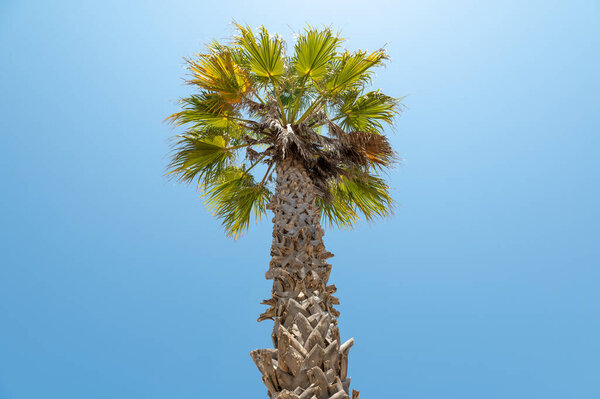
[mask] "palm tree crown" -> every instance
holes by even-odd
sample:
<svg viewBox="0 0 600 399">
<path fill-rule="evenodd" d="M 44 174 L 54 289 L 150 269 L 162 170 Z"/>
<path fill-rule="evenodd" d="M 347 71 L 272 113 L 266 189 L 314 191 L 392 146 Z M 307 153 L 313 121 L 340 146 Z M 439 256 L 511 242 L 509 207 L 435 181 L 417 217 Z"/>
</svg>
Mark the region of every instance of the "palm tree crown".
<svg viewBox="0 0 600 399">
<path fill-rule="evenodd" d="M 262 27 L 255 33 L 249 27 L 236 24 L 236 34 L 230 44 L 212 42 L 205 51 L 186 61 L 191 75 L 187 82 L 197 88 L 199 92 L 181 100 L 182 109 L 168 118 L 173 124 L 186 126 L 184 133 L 176 137 L 168 173 L 187 183 L 196 182 L 208 207 L 222 220 L 227 234 L 236 237 L 248 228 L 251 216 L 258 219 L 265 214 L 272 192 L 276 164 L 287 158 L 294 158 L 304 167 L 316 189 L 321 216 L 328 224 L 342 227 L 354 225 L 361 215 L 367 220 L 384 216 L 392 210 L 392 200 L 380 173 L 394 163 L 395 155 L 383 133 L 386 124 L 391 124 L 399 109 L 401 99 L 388 96 L 379 91 L 368 91 L 374 69 L 383 65 L 387 58 L 384 50 L 350 52 L 339 49 L 343 40 L 329 28 L 317 29 L 308 27 L 298 36 L 291 55 L 287 55 L 285 42 Z M 254 169 L 259 163 L 265 166 Z"/>
</svg>

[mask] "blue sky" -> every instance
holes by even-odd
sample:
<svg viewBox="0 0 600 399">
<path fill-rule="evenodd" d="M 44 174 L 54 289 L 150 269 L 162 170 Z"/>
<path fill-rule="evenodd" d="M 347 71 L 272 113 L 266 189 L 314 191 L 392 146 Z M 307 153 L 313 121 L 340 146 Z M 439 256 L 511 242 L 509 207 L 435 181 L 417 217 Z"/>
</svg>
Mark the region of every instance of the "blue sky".
<svg viewBox="0 0 600 399">
<path fill-rule="evenodd" d="M 270 295 L 270 282 L 265 280 L 271 233 L 268 221 L 256 226 L 237 242 L 226 238 L 192 189 L 164 179 L 171 129 L 161 121 L 176 109 L 176 99 L 187 93 L 182 58 L 200 50 L 206 41 L 230 37 L 232 19 L 255 26 L 262 24 L 289 39 L 307 23 L 331 25 L 342 32 L 350 49 L 375 49 L 387 43 L 392 62 L 379 72 L 374 86 L 405 99 L 406 110 L 389 137 L 404 161 L 389 177 L 398 206 L 393 217 L 376 224 L 362 224 L 350 231 L 326 231 L 326 246 L 336 255 L 331 281 L 338 286 L 341 336 L 357 340 L 350 357 L 351 385 L 366 397 L 526 399 L 599 398 L 600 358 L 599 177 L 600 6 L 597 1 L 311 1 L 295 2 L 9 1 L 0 3 L 0 236 L 0 399 L 74 398 L 266 398 L 266 391 L 247 352 L 270 345 L 271 322 L 255 323 L 264 306 L 259 302 Z"/>
</svg>

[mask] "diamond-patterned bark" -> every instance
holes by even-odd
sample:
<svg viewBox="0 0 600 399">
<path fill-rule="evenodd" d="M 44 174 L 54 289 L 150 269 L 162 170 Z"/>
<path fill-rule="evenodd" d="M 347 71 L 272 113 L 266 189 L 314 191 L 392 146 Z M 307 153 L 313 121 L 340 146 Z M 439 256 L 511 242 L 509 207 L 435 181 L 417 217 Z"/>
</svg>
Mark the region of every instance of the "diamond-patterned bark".
<svg viewBox="0 0 600 399">
<path fill-rule="evenodd" d="M 335 285 L 327 285 L 332 266 L 325 261 L 333 255 L 325 250 L 322 238 L 324 232 L 320 225 L 320 212 L 315 202 L 315 189 L 308 175 L 300 163 L 289 158 L 277 164 L 276 192 L 269 206 L 274 213 L 273 243 L 271 249 L 272 259 L 265 278 L 273 280 L 272 298 L 262 302 L 270 308 L 260 316 L 259 320 L 271 319 L 275 322 L 272 335 L 274 349 L 259 349 L 251 352 L 251 356 L 263 375 L 270 399 L 359 399 L 358 391 L 349 392 L 350 380 L 347 376 L 349 348 L 353 345 L 353 338 L 341 344 L 336 317 L 340 314 L 332 307 L 339 301 L 332 295 L 336 290 Z"/>
</svg>

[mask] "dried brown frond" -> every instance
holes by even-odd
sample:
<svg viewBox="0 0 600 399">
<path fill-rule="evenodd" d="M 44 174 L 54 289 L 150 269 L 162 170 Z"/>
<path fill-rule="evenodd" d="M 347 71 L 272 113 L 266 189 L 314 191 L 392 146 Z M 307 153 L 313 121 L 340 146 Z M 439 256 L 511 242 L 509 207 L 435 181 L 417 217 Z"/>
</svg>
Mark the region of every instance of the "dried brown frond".
<svg viewBox="0 0 600 399">
<path fill-rule="evenodd" d="M 386 137 L 382 135 L 367 132 L 355 131 L 347 134 L 347 143 L 351 149 L 362 154 L 368 161 L 372 165 L 380 168 L 391 165 L 395 160 L 395 153 L 392 149 Z"/>
</svg>

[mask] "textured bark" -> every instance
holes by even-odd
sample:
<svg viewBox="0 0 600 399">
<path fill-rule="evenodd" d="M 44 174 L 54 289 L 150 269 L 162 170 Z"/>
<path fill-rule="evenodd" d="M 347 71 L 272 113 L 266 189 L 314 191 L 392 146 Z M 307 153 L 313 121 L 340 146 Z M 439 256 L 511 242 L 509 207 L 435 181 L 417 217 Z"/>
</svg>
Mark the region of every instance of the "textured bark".
<svg viewBox="0 0 600 399">
<path fill-rule="evenodd" d="M 265 278 L 273 280 L 272 298 L 262 302 L 270 307 L 257 320 L 273 319 L 274 323 L 272 338 L 275 349 L 258 349 L 251 352 L 251 356 L 262 374 L 270 399 L 350 399 L 350 380 L 347 376 L 349 350 L 353 343 L 353 338 L 341 344 L 336 318 L 340 313 L 332 307 L 340 302 L 332 295 L 336 290 L 335 285 L 327 285 L 331 269 L 326 260 L 334 255 L 325 250 L 322 238 L 323 230 L 320 225 L 320 212 L 315 202 L 315 189 L 307 173 L 300 163 L 288 158 L 278 163 L 275 194 L 269 206 L 274 213 L 273 243 L 271 249 L 272 259 Z M 359 391 L 352 391 L 352 399 L 359 399 Z"/>
</svg>

